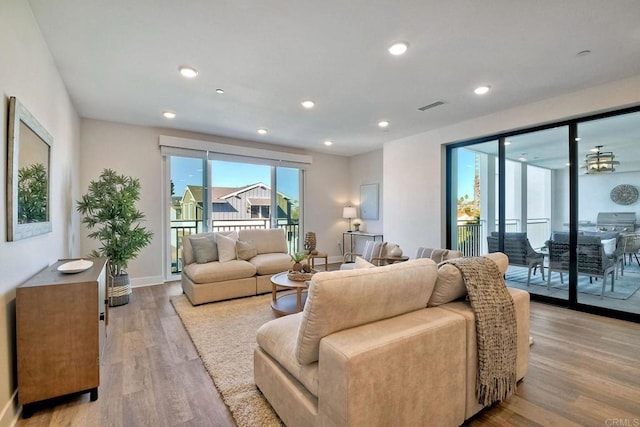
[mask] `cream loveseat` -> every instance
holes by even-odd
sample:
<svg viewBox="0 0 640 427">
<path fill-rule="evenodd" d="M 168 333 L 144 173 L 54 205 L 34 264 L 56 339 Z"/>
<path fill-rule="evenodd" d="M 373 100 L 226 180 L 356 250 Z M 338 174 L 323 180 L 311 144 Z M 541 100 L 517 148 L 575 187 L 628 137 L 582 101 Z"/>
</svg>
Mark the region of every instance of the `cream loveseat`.
<svg viewBox="0 0 640 427">
<path fill-rule="evenodd" d="M 417 259 L 382 267 L 317 273 L 310 282 L 308 298 L 303 312 L 270 321 L 260 328 L 257 335 L 258 346 L 254 352 L 254 378 L 257 386 L 287 426 L 458 426 L 482 408 L 474 395 L 478 362 L 474 314 L 463 297 L 466 292 L 459 271 L 452 265 L 437 266 L 432 259 Z M 517 329 L 517 379 L 522 379 L 527 372 L 529 345 L 529 293 L 516 289 L 508 289 L 515 304 Z M 509 261 L 503 253 L 486 255 L 495 261 L 503 274 Z"/>
<path fill-rule="evenodd" d="M 181 278 L 183 291 L 193 305 L 271 292 L 272 286 L 270 279 L 273 274 L 289 270 L 292 266 L 292 260 L 288 253 L 284 229 L 244 229 L 239 231 L 195 234 L 183 237 L 183 264 Z"/>
</svg>

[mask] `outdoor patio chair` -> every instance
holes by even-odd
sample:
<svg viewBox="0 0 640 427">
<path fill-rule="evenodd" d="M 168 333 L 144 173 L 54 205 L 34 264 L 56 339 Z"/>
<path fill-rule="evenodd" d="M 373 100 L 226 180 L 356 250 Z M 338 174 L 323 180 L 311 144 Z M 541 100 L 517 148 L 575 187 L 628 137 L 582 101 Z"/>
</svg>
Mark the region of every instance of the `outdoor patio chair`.
<svg viewBox="0 0 640 427">
<path fill-rule="evenodd" d="M 507 232 L 504 238 L 504 248 L 503 252 L 508 256 L 510 265 L 513 265 L 528 268 L 527 283 L 529 287 L 532 271 L 535 275 L 539 266 L 542 278 L 545 281 L 544 262 L 544 254 L 537 252 L 532 248 L 527 236 L 526 232 Z M 487 237 L 488 249 L 489 253 L 495 252 L 499 252 L 498 237 L 498 232 L 493 232 Z"/>
<path fill-rule="evenodd" d="M 640 261 L 637 256 L 637 254 L 640 249 L 640 233 L 633 233 L 631 234 L 627 234 L 622 236 L 622 243 L 623 251 L 624 263 L 626 263 L 626 256 L 628 255 L 629 265 L 632 261 L 632 257 L 636 257 L 635 258 L 640 267 Z"/>
<path fill-rule="evenodd" d="M 584 236 L 597 237 L 603 245 L 605 255 L 613 262 L 616 267 L 616 279 L 619 275 L 624 276 L 625 252 L 624 248 L 627 243 L 625 243 L 625 236 L 613 231 L 578 231 L 578 239 L 584 240 Z M 569 243 L 569 233 L 565 231 L 554 231 L 552 233 L 551 240 L 558 242 L 565 243 Z"/>
<path fill-rule="evenodd" d="M 607 276 L 611 274 L 611 291 L 614 291 L 616 263 L 611 258 L 606 255 L 600 238 L 596 236 L 578 236 L 577 252 L 578 262 L 578 275 L 584 276 L 588 276 L 590 280 L 594 277 L 602 279 L 602 287 L 600 298 L 603 298 L 604 293 L 607 281 Z M 559 273 L 562 281 L 562 274 L 569 272 L 569 243 L 552 240 L 547 241 L 549 252 L 549 258 L 547 284 L 548 289 L 550 289 L 551 275 L 554 271 Z"/>
</svg>

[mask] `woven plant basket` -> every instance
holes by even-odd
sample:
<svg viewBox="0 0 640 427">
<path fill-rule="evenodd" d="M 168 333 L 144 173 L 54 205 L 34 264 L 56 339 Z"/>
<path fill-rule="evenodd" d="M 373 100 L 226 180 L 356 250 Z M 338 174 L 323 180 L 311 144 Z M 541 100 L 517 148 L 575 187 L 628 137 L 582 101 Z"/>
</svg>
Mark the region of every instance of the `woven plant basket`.
<svg viewBox="0 0 640 427">
<path fill-rule="evenodd" d="M 130 296 L 131 292 L 130 279 L 128 274 L 122 274 L 117 276 L 109 276 L 108 297 L 108 303 L 110 307 L 121 306 L 129 303 Z"/>
</svg>

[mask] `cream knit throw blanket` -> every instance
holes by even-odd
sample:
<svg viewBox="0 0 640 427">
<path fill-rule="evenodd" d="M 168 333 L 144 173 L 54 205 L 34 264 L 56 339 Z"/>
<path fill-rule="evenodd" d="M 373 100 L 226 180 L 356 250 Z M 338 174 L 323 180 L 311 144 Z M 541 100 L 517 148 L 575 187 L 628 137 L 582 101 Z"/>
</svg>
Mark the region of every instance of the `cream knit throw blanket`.
<svg viewBox="0 0 640 427">
<path fill-rule="evenodd" d="M 516 317 L 514 302 L 507 290 L 504 279 L 497 266 L 491 259 L 480 257 L 470 257 L 444 261 L 455 266 L 461 271 L 475 318 L 477 340 L 478 366 L 476 384 L 476 393 L 480 404 L 487 406 L 505 399 L 514 393 L 516 389 L 516 375 L 517 337 Z"/>
</svg>

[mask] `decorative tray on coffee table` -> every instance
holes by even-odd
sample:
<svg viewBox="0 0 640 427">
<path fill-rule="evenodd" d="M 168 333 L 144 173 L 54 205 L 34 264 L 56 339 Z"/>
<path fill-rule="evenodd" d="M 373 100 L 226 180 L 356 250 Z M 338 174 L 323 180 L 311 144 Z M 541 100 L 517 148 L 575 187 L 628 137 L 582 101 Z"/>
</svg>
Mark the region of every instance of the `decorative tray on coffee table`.
<svg viewBox="0 0 640 427">
<path fill-rule="evenodd" d="M 312 276 L 316 273 L 315 269 L 308 273 L 304 273 L 292 270 L 289 270 L 288 275 L 288 279 L 294 281 L 306 281 L 310 280 Z"/>
</svg>

